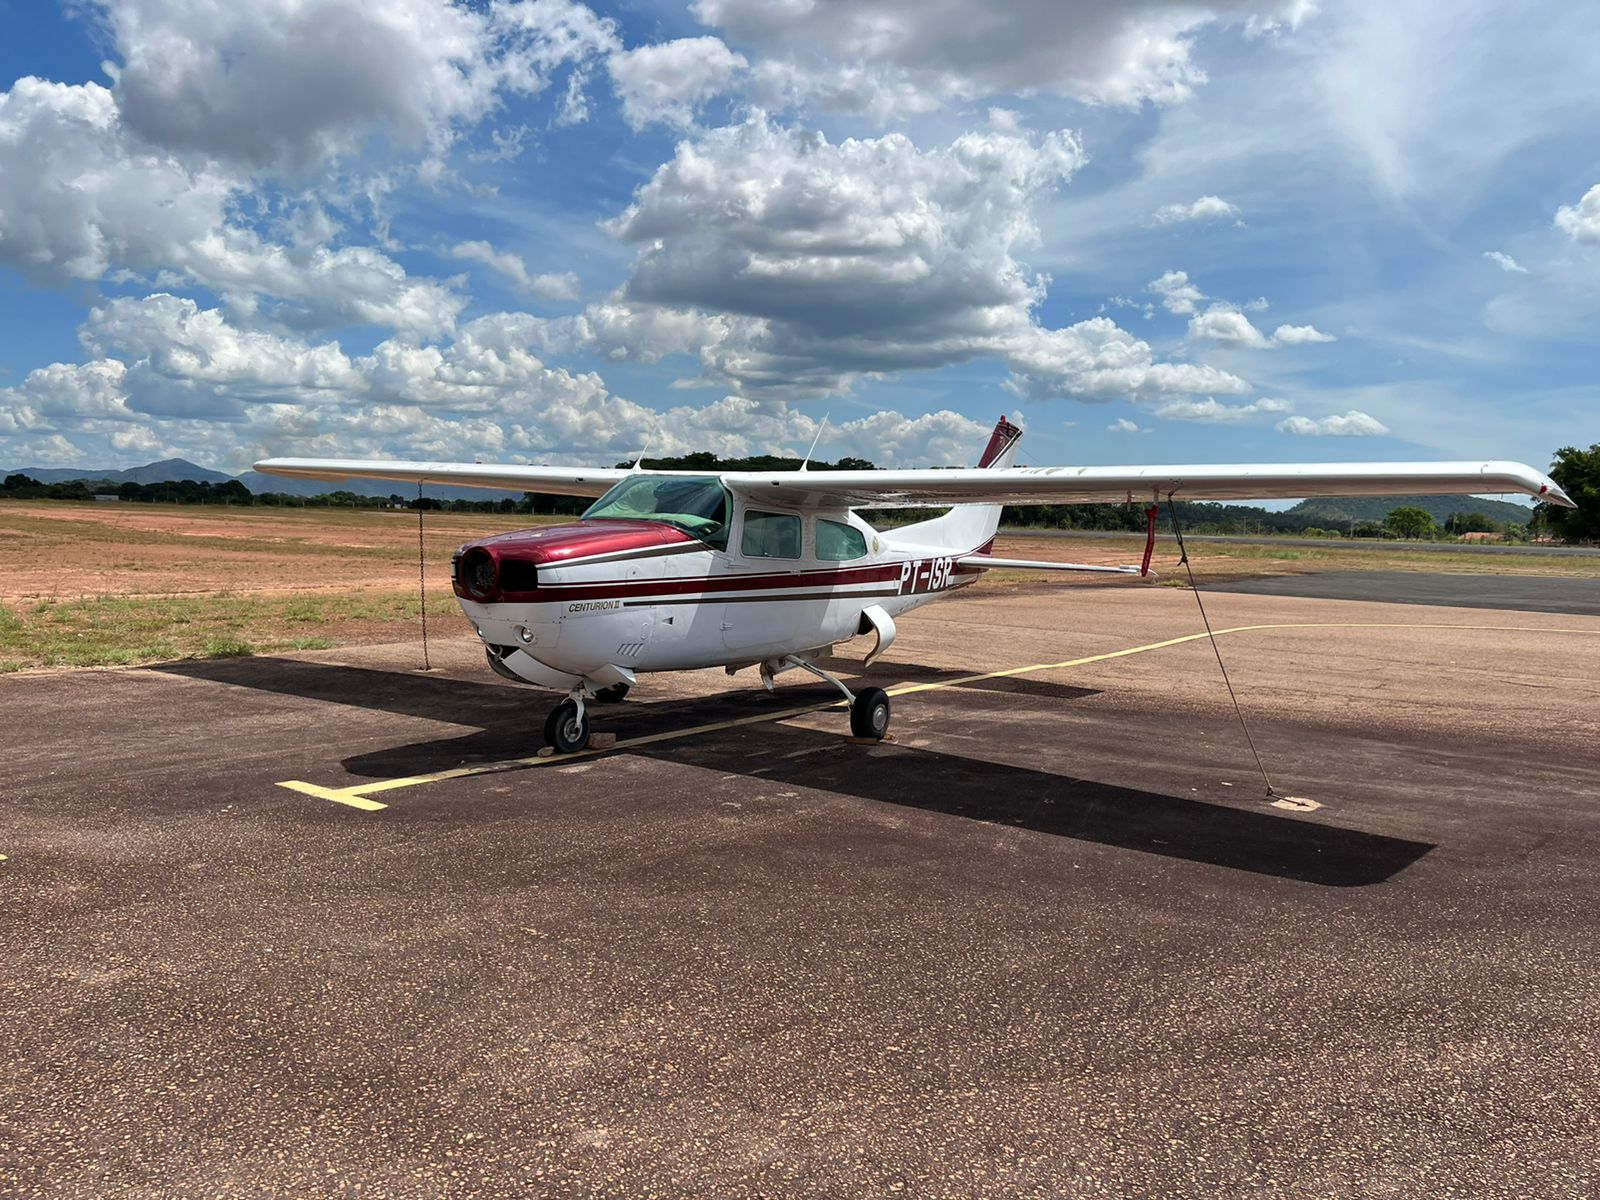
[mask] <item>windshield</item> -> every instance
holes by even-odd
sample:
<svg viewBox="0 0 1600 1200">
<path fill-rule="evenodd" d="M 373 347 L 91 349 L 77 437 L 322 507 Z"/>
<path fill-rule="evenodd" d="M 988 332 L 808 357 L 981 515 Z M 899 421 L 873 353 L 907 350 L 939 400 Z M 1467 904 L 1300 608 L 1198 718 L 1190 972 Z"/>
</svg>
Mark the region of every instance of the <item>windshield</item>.
<svg viewBox="0 0 1600 1200">
<path fill-rule="evenodd" d="M 726 548 L 729 500 L 727 491 L 716 477 L 641 475 L 621 481 L 584 512 L 582 519 L 619 519 L 652 520 L 670 524 L 719 549 Z"/>
</svg>

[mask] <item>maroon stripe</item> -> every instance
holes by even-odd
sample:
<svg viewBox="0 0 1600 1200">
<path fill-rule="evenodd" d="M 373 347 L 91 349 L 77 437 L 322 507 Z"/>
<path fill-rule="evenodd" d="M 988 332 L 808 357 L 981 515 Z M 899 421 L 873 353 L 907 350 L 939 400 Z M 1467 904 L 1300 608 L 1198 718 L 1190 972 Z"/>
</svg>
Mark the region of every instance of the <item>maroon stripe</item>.
<svg viewBox="0 0 1600 1200">
<path fill-rule="evenodd" d="M 962 578 L 954 581 L 944 588 L 919 592 L 901 592 L 896 588 L 843 593 L 836 591 L 815 592 L 792 595 L 758 596 L 745 597 L 729 601 L 735 603 L 789 602 L 817 599 L 853 599 L 859 597 L 930 596 L 957 589 L 976 583 L 976 578 Z M 709 602 L 699 597 L 665 599 L 647 598 L 624 600 L 623 607 L 635 607 L 696 604 Z"/>
<path fill-rule="evenodd" d="M 739 598 L 732 603 L 789 602 L 822 599 L 853 599 L 859 597 L 880 597 L 900 595 L 896 589 L 879 589 L 845 593 L 834 591 L 811 592 L 770 596 L 754 596 Z M 705 603 L 709 601 L 698 597 L 663 599 L 648 597 L 623 601 L 623 607 L 682 605 Z"/>
<path fill-rule="evenodd" d="M 648 598 L 648 603 L 697 603 L 703 597 L 710 601 L 744 592 L 766 590 L 789 591 L 800 588 L 832 588 L 869 583 L 894 583 L 893 588 L 852 593 L 816 592 L 801 596 L 750 597 L 777 600 L 812 598 L 836 594 L 870 596 L 936 594 L 916 585 L 918 578 L 928 572 L 914 572 L 907 590 L 899 588 L 905 561 L 927 564 L 942 558 L 954 559 L 952 574 L 957 580 L 950 587 L 970 582 L 983 570 L 960 562 L 962 552 L 926 558 L 900 559 L 872 565 L 805 571 L 633 580 L 576 581 L 569 583 L 542 583 L 533 591 L 506 597 L 520 603 L 554 603 L 585 600 Z M 660 598 L 681 595 L 692 599 L 669 601 Z"/>
<path fill-rule="evenodd" d="M 782 588 L 811 587 L 820 585 L 838 587 L 853 584 L 898 581 L 901 575 L 899 562 L 889 566 L 850 569 L 843 571 L 818 571 L 750 576 L 703 576 L 641 580 L 626 583 L 606 581 L 543 585 L 532 595 L 537 599 L 547 595 L 550 600 L 621 598 L 635 595 L 707 593 L 714 594 Z"/>
</svg>

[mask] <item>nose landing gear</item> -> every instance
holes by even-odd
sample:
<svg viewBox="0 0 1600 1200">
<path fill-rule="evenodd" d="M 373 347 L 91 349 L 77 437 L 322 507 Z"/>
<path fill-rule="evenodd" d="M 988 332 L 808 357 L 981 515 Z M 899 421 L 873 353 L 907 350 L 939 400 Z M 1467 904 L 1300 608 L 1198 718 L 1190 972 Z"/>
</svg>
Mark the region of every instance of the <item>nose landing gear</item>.
<svg viewBox="0 0 1600 1200">
<path fill-rule="evenodd" d="M 583 749 L 589 741 L 591 728 L 583 697 L 580 691 L 564 700 L 551 711 L 546 721 L 544 731 L 546 743 L 558 753 L 573 753 Z"/>
<path fill-rule="evenodd" d="M 621 702 L 630 689 L 634 677 L 630 671 L 612 668 L 596 677 L 587 677 L 568 692 L 566 698 L 549 713 L 544 728 L 545 743 L 557 753 L 568 754 L 585 749 L 590 741 L 591 725 L 587 704 L 613 704 Z M 601 686 L 606 678 L 613 681 Z"/>
</svg>

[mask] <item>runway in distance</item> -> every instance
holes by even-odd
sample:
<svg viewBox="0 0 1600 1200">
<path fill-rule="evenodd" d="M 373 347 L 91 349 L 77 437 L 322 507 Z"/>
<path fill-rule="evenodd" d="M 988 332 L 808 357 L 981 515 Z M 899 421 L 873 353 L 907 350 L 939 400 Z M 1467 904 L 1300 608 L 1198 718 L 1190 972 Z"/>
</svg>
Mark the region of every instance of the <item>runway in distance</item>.
<svg viewBox="0 0 1600 1200">
<path fill-rule="evenodd" d="M 254 465 L 262 473 L 313 480 L 369 479 L 591 497 L 596 500 L 577 521 L 486 537 L 461 547 L 452 560 L 452 588 L 485 646 L 489 665 L 505 678 L 566 693 L 546 719 L 545 740 L 560 753 L 582 749 L 590 736 L 589 702 L 617 702 L 644 673 L 723 667 L 731 674 L 754 665 L 768 690 L 780 672 L 801 668 L 835 685 L 849 701 L 852 734 L 881 740 L 890 729 L 890 698 L 876 686 L 853 691 L 814 661 L 836 645 L 869 633 L 877 639 L 864 661 L 869 666 L 894 643 L 897 617 L 973 583 L 989 568 L 1141 574 L 1140 569 L 996 558 L 991 553 L 1003 505 L 1455 494 L 1520 493 L 1570 508 L 1575 505 L 1549 477 L 1525 465 L 1505 461 L 1087 467 L 1015 467 L 1021 430 L 1002 416 L 974 469 L 691 473 L 633 469 L 274 458 Z M 951 506 L 945 514 L 881 532 L 853 510 Z"/>
</svg>

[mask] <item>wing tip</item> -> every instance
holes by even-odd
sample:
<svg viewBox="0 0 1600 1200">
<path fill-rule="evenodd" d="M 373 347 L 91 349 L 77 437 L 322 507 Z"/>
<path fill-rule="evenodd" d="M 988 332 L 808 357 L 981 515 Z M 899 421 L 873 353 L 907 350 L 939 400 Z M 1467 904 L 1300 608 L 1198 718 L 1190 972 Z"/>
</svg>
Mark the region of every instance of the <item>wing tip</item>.
<svg viewBox="0 0 1600 1200">
<path fill-rule="evenodd" d="M 1551 503 L 1563 508 L 1576 509 L 1580 506 L 1568 496 L 1559 486 L 1552 482 L 1545 485 L 1541 485 L 1539 499 L 1545 502 Z"/>
</svg>

